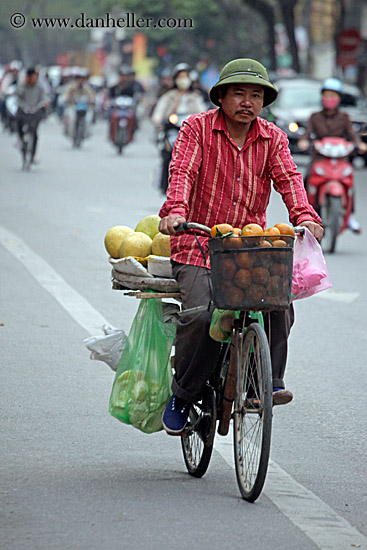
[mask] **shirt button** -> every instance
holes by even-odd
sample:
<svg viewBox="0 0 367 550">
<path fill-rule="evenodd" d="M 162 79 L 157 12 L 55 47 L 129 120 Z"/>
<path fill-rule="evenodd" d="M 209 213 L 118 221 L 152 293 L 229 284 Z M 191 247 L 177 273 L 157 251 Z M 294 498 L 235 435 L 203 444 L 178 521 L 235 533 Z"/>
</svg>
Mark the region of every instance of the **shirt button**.
<svg viewBox="0 0 367 550">
<path fill-rule="evenodd" d="M 233 201 L 233 205 L 236 205 L 238 203 L 234 202 Z"/>
<path fill-rule="evenodd" d="M 237 181 L 240 181 L 240 178 L 238 176 Z"/>
</svg>

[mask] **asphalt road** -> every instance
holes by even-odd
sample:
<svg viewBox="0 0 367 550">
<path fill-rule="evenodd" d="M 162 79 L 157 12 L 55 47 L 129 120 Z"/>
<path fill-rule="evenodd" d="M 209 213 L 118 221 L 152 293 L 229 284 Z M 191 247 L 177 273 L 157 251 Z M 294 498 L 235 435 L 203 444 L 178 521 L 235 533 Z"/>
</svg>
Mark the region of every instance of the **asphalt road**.
<svg viewBox="0 0 367 550">
<path fill-rule="evenodd" d="M 0 545 L 1 549 L 54 550 L 144 549 L 218 549 L 235 546 L 254 549 L 300 550 L 367 548 L 366 441 L 366 348 L 367 197 L 366 170 L 356 171 L 357 215 L 366 230 L 359 237 L 346 232 L 339 240 L 336 253 L 326 258 L 334 288 L 327 292 L 296 303 L 296 323 L 292 331 L 286 383 L 296 396 L 290 405 L 275 409 L 270 469 L 263 493 L 254 505 L 242 501 L 235 481 L 231 437 L 217 437 L 209 472 L 199 481 L 186 474 L 179 441 L 161 432 L 147 436 L 109 416 L 107 407 L 114 374 L 105 363 L 91 361 L 82 341 L 91 334 L 100 335 L 103 321 L 128 332 L 138 301 L 110 288 L 110 267 L 102 241 L 107 230 L 117 223 L 134 227 L 143 216 L 156 213 L 164 199 L 151 183 L 159 161 L 149 124 L 144 122 L 135 140 L 119 158 L 107 139 L 106 123 L 98 123 L 80 151 L 72 149 L 55 118 L 48 119 L 40 129 L 39 164 L 26 174 L 20 170 L 20 152 L 13 146 L 15 137 L 0 133 L 0 255 L 1 429 L 0 492 L 1 496 Z M 269 224 L 287 220 L 287 214 L 276 195 L 270 206 Z"/>
</svg>

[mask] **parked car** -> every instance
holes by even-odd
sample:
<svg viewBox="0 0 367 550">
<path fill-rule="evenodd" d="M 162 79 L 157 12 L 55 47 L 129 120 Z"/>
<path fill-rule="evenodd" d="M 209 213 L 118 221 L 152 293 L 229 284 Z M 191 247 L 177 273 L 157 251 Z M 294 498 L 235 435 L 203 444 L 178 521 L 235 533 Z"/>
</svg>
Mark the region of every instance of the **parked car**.
<svg viewBox="0 0 367 550">
<path fill-rule="evenodd" d="M 287 78 L 281 78 L 275 81 L 275 85 L 279 91 L 278 99 L 271 105 L 262 111 L 262 116 L 268 120 L 272 121 L 285 131 L 288 137 L 290 149 L 292 153 L 298 153 L 305 152 L 299 150 L 297 143 L 304 133 L 309 118 L 311 114 L 322 109 L 321 100 L 321 91 L 322 81 L 306 76 L 298 76 Z M 359 88 L 353 85 L 343 83 L 343 92 L 340 109 L 348 113 L 352 121 L 355 131 L 361 135 L 362 139 L 367 139 L 366 129 L 367 127 L 367 103 Z"/>
</svg>

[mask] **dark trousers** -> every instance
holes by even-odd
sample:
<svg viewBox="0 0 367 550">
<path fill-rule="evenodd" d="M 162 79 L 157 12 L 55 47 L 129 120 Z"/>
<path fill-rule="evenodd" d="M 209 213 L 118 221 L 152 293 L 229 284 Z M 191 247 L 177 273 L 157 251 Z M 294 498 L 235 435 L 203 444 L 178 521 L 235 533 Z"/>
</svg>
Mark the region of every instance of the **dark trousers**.
<svg viewBox="0 0 367 550">
<path fill-rule="evenodd" d="M 34 158 L 36 151 L 38 140 L 38 128 L 40 121 L 40 116 L 37 112 L 36 114 L 17 114 L 17 129 L 19 137 L 23 144 L 24 130 L 24 126 L 25 124 L 29 125 L 33 134 L 33 138 L 31 154 L 32 158 Z"/>
<path fill-rule="evenodd" d="M 220 344 L 212 339 L 209 334 L 212 311 L 203 312 L 180 318 L 178 322 L 175 343 L 175 373 L 172 384 L 172 390 L 175 395 L 187 401 L 192 402 L 200 398 L 202 389 L 205 383 L 209 378 L 217 362 L 220 348 Z M 291 327 L 294 322 L 294 311 L 292 305 L 287 311 L 274 311 L 264 314 L 264 323 L 270 346 L 273 376 L 273 387 L 285 388 L 283 379 L 286 365 L 288 346 L 287 342 Z M 205 268 L 181 264 L 173 262 L 173 274 L 179 283 L 182 300 L 183 310 L 201 305 L 208 305 L 210 300 L 209 273 Z"/>
</svg>

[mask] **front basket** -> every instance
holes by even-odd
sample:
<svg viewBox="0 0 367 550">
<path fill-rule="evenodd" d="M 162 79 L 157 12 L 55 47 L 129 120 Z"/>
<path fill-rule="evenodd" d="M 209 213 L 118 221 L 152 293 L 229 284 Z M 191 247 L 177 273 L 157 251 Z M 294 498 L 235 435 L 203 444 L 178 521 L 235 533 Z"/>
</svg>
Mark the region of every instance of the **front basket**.
<svg viewBox="0 0 367 550">
<path fill-rule="evenodd" d="M 213 238 L 209 240 L 209 247 L 213 300 L 216 307 L 222 309 L 264 311 L 287 309 L 290 304 L 293 262 L 293 251 L 294 237 L 286 236 L 277 239 L 282 241 L 282 246 L 272 246 L 269 238 L 255 236 L 253 237 L 231 237 Z"/>
</svg>

